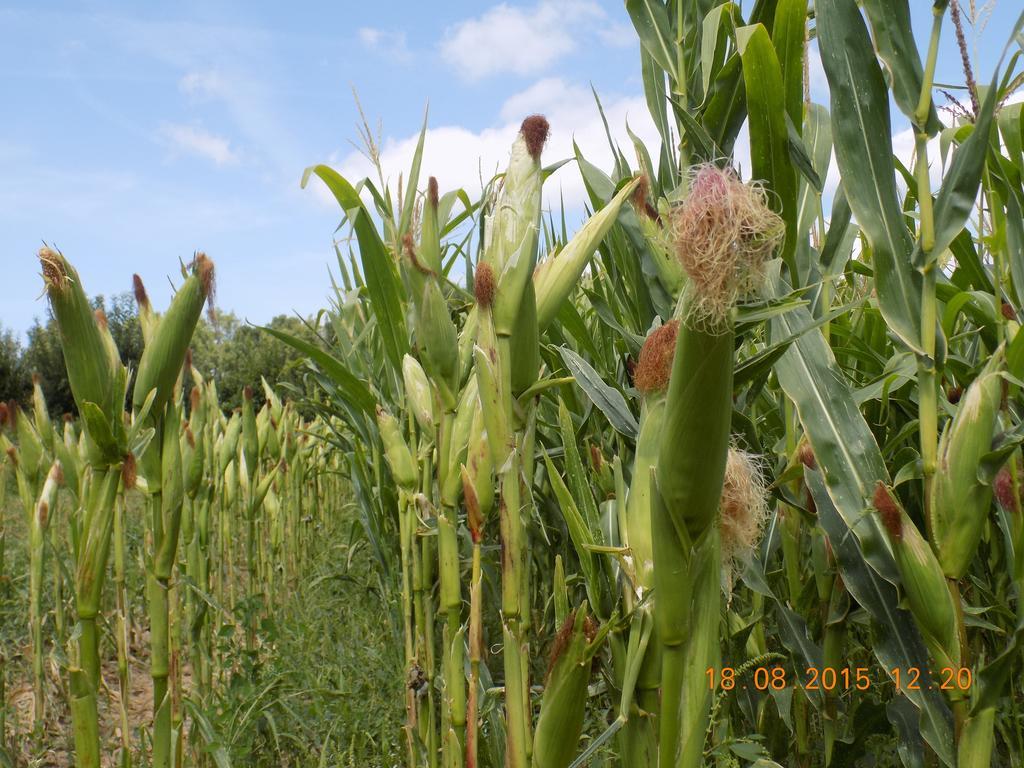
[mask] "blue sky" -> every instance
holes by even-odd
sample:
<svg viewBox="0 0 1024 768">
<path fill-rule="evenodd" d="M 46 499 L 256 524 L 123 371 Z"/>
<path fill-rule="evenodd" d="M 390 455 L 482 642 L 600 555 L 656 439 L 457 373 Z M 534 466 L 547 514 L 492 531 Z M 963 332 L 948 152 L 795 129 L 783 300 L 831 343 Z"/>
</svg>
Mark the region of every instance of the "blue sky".
<svg viewBox="0 0 1024 768">
<path fill-rule="evenodd" d="M 640 84 L 637 43 L 622 3 L 602 0 L 539 0 L 535 2 L 353 3 L 153 3 L 101 2 L 0 4 L 0 247 L 0 326 L 22 333 L 46 310 L 34 254 L 42 240 L 55 244 L 75 263 L 90 294 L 128 291 L 133 271 L 141 273 L 159 307 L 166 304 L 178 261 L 202 248 L 217 262 L 219 305 L 257 323 L 284 312 L 313 313 L 326 298 L 337 207 L 321 187 L 298 188 L 304 167 L 324 161 L 357 179 L 371 168 L 354 147 L 359 119 L 351 91 L 355 88 L 373 128 L 380 122 L 385 171 L 394 183 L 407 163 L 428 99 L 431 117 L 423 172 L 438 176 L 443 191 L 461 185 L 473 192 L 503 163 L 520 118 L 534 111 L 546 112 L 553 125 L 546 160 L 568 156 L 574 136 L 587 156 L 604 165 L 610 157 L 589 89 L 592 83 L 602 97 L 614 132 L 625 141 L 625 124 L 653 143 Z M 1016 12 L 1012 0 L 1000 0 L 983 31 L 968 30 L 977 49 L 979 78 L 988 79 Z M 576 169 L 566 165 L 545 187 L 553 204 L 561 191 L 571 208 L 582 198 Z M 963 81 L 948 20 L 937 78 L 949 82 Z M 920 38 L 928 32 L 931 2 L 910 0 Z M 828 103 L 821 66 L 812 61 L 813 96 Z"/>
</svg>

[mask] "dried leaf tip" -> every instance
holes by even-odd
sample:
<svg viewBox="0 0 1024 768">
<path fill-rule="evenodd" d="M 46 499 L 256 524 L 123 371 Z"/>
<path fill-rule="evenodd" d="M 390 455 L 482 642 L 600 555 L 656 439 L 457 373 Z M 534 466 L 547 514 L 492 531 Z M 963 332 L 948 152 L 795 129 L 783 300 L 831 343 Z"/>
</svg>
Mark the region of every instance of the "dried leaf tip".
<svg viewBox="0 0 1024 768">
<path fill-rule="evenodd" d="M 60 290 L 63 290 L 68 283 L 69 279 L 64 263 L 58 252 L 48 247 L 43 247 L 38 252 L 38 256 L 41 266 L 45 283 L 50 287 Z"/>
<path fill-rule="evenodd" d="M 432 208 L 437 209 L 439 202 L 438 182 L 435 176 L 430 176 L 428 182 L 428 193 L 427 195 L 429 204 Z"/>
<path fill-rule="evenodd" d="M 253 389 L 251 385 L 245 385 L 243 392 L 243 396 L 244 400 L 248 401 L 252 401 L 253 397 Z"/>
<path fill-rule="evenodd" d="M 489 308 L 493 303 L 496 285 L 493 268 L 486 262 L 482 262 L 477 265 L 474 276 L 474 292 L 478 304 L 482 308 Z"/>
<path fill-rule="evenodd" d="M 0 401 L 0 430 L 6 426 L 9 416 L 8 408 L 6 403 Z"/>
<path fill-rule="evenodd" d="M 635 369 L 634 382 L 637 389 L 644 394 L 660 392 L 666 389 L 669 382 L 675 351 L 679 322 L 673 319 L 650 333 L 644 343 Z"/>
<path fill-rule="evenodd" d="M 94 315 L 101 331 L 108 331 L 109 329 L 108 319 L 103 308 L 98 308 L 94 310 Z"/>
<path fill-rule="evenodd" d="M 1012 477 L 1008 469 L 1003 468 L 997 474 L 993 484 L 994 494 L 999 504 L 1007 511 L 1018 511 L 1020 507 L 1016 501 L 1015 496 Z"/>
<path fill-rule="evenodd" d="M 136 485 L 137 477 L 136 459 L 133 453 L 129 452 L 123 457 L 122 468 L 122 479 L 125 490 L 133 489 Z"/>
<path fill-rule="evenodd" d="M 636 212 L 644 215 L 651 220 L 660 224 L 660 216 L 657 210 L 649 200 L 650 186 L 649 177 L 645 174 L 640 177 L 640 181 L 634 190 L 631 199 L 632 206 Z"/>
<path fill-rule="evenodd" d="M 798 459 L 804 466 L 810 469 L 816 469 L 817 467 L 816 457 L 813 449 L 809 442 L 804 441 L 800 446 L 798 450 Z"/>
<path fill-rule="evenodd" d="M 193 261 L 191 267 L 198 276 L 202 285 L 204 295 L 212 301 L 215 294 L 215 271 L 213 261 L 208 258 L 206 254 L 200 251 L 196 253 Z"/>
<path fill-rule="evenodd" d="M 34 372 L 31 374 L 31 378 L 33 386 L 39 386 L 41 383 L 41 377 L 38 372 Z"/>
<path fill-rule="evenodd" d="M 902 512 L 898 504 L 885 484 L 880 481 L 876 485 L 873 496 L 873 504 L 880 514 L 884 525 L 890 536 L 895 541 L 902 541 Z"/>
<path fill-rule="evenodd" d="M 463 488 L 464 500 L 467 512 L 467 521 L 474 545 L 480 543 L 482 538 L 484 520 L 478 496 L 467 468 L 463 465 L 461 469 L 461 479 Z"/>
<path fill-rule="evenodd" d="M 147 311 L 151 309 L 151 304 L 148 295 L 141 277 L 137 274 L 133 274 L 133 291 L 137 306 L 141 309 Z"/>
<path fill-rule="evenodd" d="M 201 397 L 201 393 L 198 387 L 193 387 L 190 393 L 190 413 L 196 412 L 200 407 Z"/>
<path fill-rule="evenodd" d="M 1001 305 L 1001 312 L 1004 318 L 1008 320 L 1015 320 L 1017 319 L 1015 310 L 1010 304 L 1004 301 Z"/>
<path fill-rule="evenodd" d="M 546 677 L 550 676 L 550 674 L 558 660 L 563 654 L 567 648 L 573 632 L 575 624 L 576 611 L 574 608 L 566 617 L 555 638 L 551 652 Z"/>
<path fill-rule="evenodd" d="M 539 162 L 541 152 L 548 138 L 550 127 L 548 120 L 542 115 L 537 114 L 526 117 L 521 126 L 520 131 L 526 143 L 528 152 L 535 161 Z"/>
</svg>

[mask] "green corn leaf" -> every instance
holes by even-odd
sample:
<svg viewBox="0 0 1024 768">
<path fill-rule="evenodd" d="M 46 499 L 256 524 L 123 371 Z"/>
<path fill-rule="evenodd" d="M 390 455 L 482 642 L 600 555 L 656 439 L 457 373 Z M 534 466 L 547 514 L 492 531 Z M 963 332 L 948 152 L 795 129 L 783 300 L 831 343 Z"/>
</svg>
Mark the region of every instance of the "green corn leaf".
<svg viewBox="0 0 1024 768">
<path fill-rule="evenodd" d="M 558 350 L 566 366 L 586 395 L 605 416 L 616 430 L 627 437 L 635 440 L 639 427 L 622 394 L 616 389 L 606 384 L 594 368 L 575 352 L 567 347 L 561 346 Z"/>
<path fill-rule="evenodd" d="M 546 453 L 544 458 L 549 480 L 568 530 L 582 570 L 589 600 L 595 607 L 601 604 L 602 586 L 598 577 L 598 567 L 591 549 L 595 543 L 589 527 L 579 510 L 569 490 Z"/>
<path fill-rule="evenodd" d="M 302 188 L 306 186 L 311 175 L 315 174 L 321 178 L 335 196 L 356 232 L 367 287 L 387 356 L 393 370 L 400 372 L 402 357 L 410 349 L 402 298 L 402 288 L 395 264 L 354 187 L 337 172 L 325 165 L 317 165 L 306 168 L 302 180 Z"/>
<path fill-rule="evenodd" d="M 711 89 L 706 98 L 706 104 L 701 117 L 701 123 L 718 146 L 722 147 L 727 154 L 731 154 L 736 137 L 747 116 L 745 91 L 739 54 L 733 54 L 727 60 L 712 83 Z"/>
<path fill-rule="evenodd" d="M 407 186 L 397 233 L 396 242 L 400 240 L 409 230 L 416 207 L 416 197 L 428 120 L 429 109 L 425 109 L 423 121 L 416 148 L 412 160 L 407 181 Z"/>
<path fill-rule="evenodd" d="M 672 35 L 671 26 L 665 5 L 659 0 L 626 0 L 626 8 L 640 39 L 642 46 L 672 80 L 678 81 L 680 77 L 676 70 L 676 48 Z"/>
<path fill-rule="evenodd" d="M 359 379 L 339 360 L 329 353 L 302 339 L 275 328 L 265 326 L 260 329 L 277 338 L 313 360 L 339 387 L 342 395 L 354 406 L 368 414 L 375 413 L 376 400 L 364 383 Z"/>
<path fill-rule="evenodd" d="M 847 522 L 834 503 L 834 496 L 819 471 L 805 469 L 805 480 L 815 502 L 820 522 L 829 538 L 846 588 L 873 619 L 872 648 L 882 670 L 917 668 L 923 670 L 929 669 L 928 654 L 916 624 L 908 611 L 899 607 L 899 596 L 894 585 L 880 576 L 875 568 L 870 565 L 855 539 Z M 920 690 L 910 689 L 903 691 L 916 711 L 913 733 L 922 734 L 946 765 L 952 765 L 952 740 L 951 715 L 940 693 L 923 685 Z M 820 464 L 830 474 L 831 466 Z"/>
<path fill-rule="evenodd" d="M 812 331 L 799 336 L 777 363 L 776 370 L 781 385 L 796 407 L 801 423 L 810 440 L 819 464 L 825 468 L 829 494 L 846 523 L 860 542 L 866 561 L 885 579 L 897 584 L 898 577 L 886 537 L 876 517 L 863 514 L 867 503 L 878 480 L 888 481 L 888 472 L 874 437 L 856 405 L 848 385 L 820 331 Z M 772 321 L 772 338 L 786 338 L 794 335 L 814 321 L 806 309 L 798 308 Z"/>
<path fill-rule="evenodd" d="M 661 138 L 661 150 L 660 163 L 657 177 L 660 185 L 664 188 L 674 184 L 678 174 L 675 152 L 670 149 L 675 143 L 668 119 L 667 104 L 667 96 L 665 86 L 665 75 L 658 62 L 643 48 L 641 52 L 641 72 L 644 89 L 645 100 L 650 114 Z"/>
<path fill-rule="evenodd" d="M 921 95 L 923 80 L 923 69 L 913 32 L 908 0 L 863 0 L 863 7 L 874 36 L 874 45 L 887 71 L 895 102 L 902 112 L 913 122 Z M 943 126 L 932 103 L 925 125 L 929 136 L 935 135 Z"/>
<path fill-rule="evenodd" d="M 689 148 L 695 157 L 691 158 L 694 162 L 722 162 L 724 154 L 707 130 L 681 105 L 674 99 L 670 101 L 678 122 L 689 141 Z"/>
<path fill-rule="evenodd" d="M 921 351 L 921 275 L 911 268 L 909 258 L 913 245 L 898 199 L 891 145 L 888 94 L 864 21 L 854 0 L 815 0 L 817 28 L 822 61 L 831 91 L 831 112 L 836 156 L 850 208 L 870 242 L 880 309 L 891 329 L 914 351 Z"/>
<path fill-rule="evenodd" d="M 906 768 L 925 768 L 924 745 L 919 724 L 918 710 L 904 694 L 890 698 L 885 708 L 887 718 L 897 734 L 897 748 L 902 764 Z"/>
<path fill-rule="evenodd" d="M 834 275 L 841 271 L 847 257 L 839 258 L 852 218 L 852 213 L 846 196 L 844 187 L 840 184 L 835 193 L 832 204 L 829 226 L 819 260 L 822 272 L 826 274 Z"/>
<path fill-rule="evenodd" d="M 752 172 L 754 178 L 766 181 L 774 194 L 770 196 L 773 207 L 786 223 L 786 239 L 780 252 L 794 280 L 798 279 L 795 252 L 797 233 L 797 180 L 790 154 L 790 139 L 786 121 L 786 105 L 782 71 L 767 29 L 759 24 L 737 29 L 737 45 L 741 57 L 749 118 Z"/>
<path fill-rule="evenodd" d="M 934 205 L 935 240 L 931 253 L 926 256 L 920 252 L 920 241 L 915 249 L 914 261 L 917 266 L 940 257 L 963 228 L 974 208 L 988 149 L 997 91 L 994 77 L 971 135 L 957 149 L 946 173 Z"/>
<path fill-rule="evenodd" d="M 815 192 L 821 193 L 823 187 L 822 179 L 815 166 L 818 156 L 813 160 L 799 132 L 787 114 L 786 119 L 788 138 L 787 145 L 790 158 L 802 177 L 802 181 L 808 182 Z M 808 230 L 800 226 L 797 233 L 802 234 Z M 826 169 L 828 160 L 827 154 L 823 163 Z M 817 163 L 820 168 L 821 163 Z"/>
<path fill-rule="evenodd" d="M 558 412 L 559 426 L 563 447 L 566 476 L 574 498 L 577 502 L 590 529 L 592 539 L 596 545 L 603 545 L 605 541 L 600 524 L 600 518 L 589 480 L 590 473 L 585 470 L 578 449 L 578 441 L 570 414 L 564 403 L 560 398 Z"/>
<path fill-rule="evenodd" d="M 99 457 L 103 463 L 114 464 L 120 461 L 125 449 L 118 444 L 106 416 L 97 404 L 90 402 L 79 403 L 79 411 L 84 423 L 85 429 L 90 439 L 99 451 Z"/>
<path fill-rule="evenodd" d="M 771 36 L 771 41 L 775 49 L 781 69 L 784 97 L 785 111 L 794 126 L 801 126 L 803 122 L 804 69 L 807 5 L 806 0 L 779 0 L 775 13 Z"/>
<path fill-rule="evenodd" d="M 701 56 L 702 92 L 706 95 L 709 91 L 713 76 L 722 68 L 730 32 L 743 23 L 736 3 L 726 2 L 716 6 L 705 16 L 702 24 L 701 45 Z"/>
</svg>

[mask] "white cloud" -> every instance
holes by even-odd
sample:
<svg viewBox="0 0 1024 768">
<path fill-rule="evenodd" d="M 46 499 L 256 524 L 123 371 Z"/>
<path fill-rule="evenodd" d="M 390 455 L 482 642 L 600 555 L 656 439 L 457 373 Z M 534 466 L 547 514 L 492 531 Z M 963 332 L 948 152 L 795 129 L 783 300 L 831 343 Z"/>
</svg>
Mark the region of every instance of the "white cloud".
<svg viewBox="0 0 1024 768">
<path fill-rule="evenodd" d="M 442 191 L 463 187 L 473 196 L 495 173 L 504 169 L 522 118 L 531 113 L 545 113 L 551 124 L 551 134 L 544 152 L 544 164 L 573 157 L 573 139 L 587 159 L 607 172 L 612 166 L 612 156 L 597 107 L 589 88 L 568 83 L 556 78 L 547 78 L 508 98 L 500 111 L 500 119 L 496 125 L 476 132 L 455 124 L 428 129 L 422 165 L 422 176 L 437 175 Z M 612 134 L 628 158 L 633 158 L 632 144 L 624 130 L 628 118 L 630 129 L 643 140 L 652 156 L 657 157 L 660 141 L 642 96 L 618 96 L 602 100 Z M 558 172 L 545 186 L 547 206 L 556 207 L 560 194 L 568 211 L 578 210 L 587 198 L 579 172 L 571 164 Z M 385 139 L 381 148 L 381 159 L 386 178 L 394 188 L 399 175 L 409 169 L 419 136 L 412 134 L 406 137 Z M 340 161 L 339 171 L 353 182 L 367 176 L 376 179 L 376 172 L 365 157 L 353 150 Z"/>
<path fill-rule="evenodd" d="M 604 12 L 596 3 L 589 0 L 542 0 L 531 8 L 514 7 L 504 3 L 494 6 L 478 17 L 463 21 L 448 30 L 441 44 L 442 57 L 466 80 L 475 81 L 490 75 L 508 72 L 521 75 L 534 75 L 544 71 L 551 63 L 575 49 L 577 41 L 572 32 L 580 33 L 582 23 L 604 18 Z"/>
<path fill-rule="evenodd" d="M 210 98 L 223 96 L 228 91 L 226 78 L 220 73 L 216 71 L 192 71 L 183 76 L 179 81 L 179 90 L 191 96 L 204 97 Z"/>
<path fill-rule="evenodd" d="M 206 131 L 201 128 L 191 125 L 171 123 L 163 123 L 160 128 L 160 137 L 176 151 L 199 156 L 212 161 L 219 166 L 237 163 L 239 159 L 237 152 L 233 150 L 228 139 Z"/>
<path fill-rule="evenodd" d="M 637 45 L 637 34 L 635 29 L 631 24 L 622 22 L 612 22 L 598 29 L 597 34 L 600 40 L 606 45 L 618 48 L 627 48 L 631 46 Z"/>
<path fill-rule="evenodd" d="M 412 57 L 407 44 L 407 37 L 405 31 L 391 31 L 370 27 L 364 27 L 357 30 L 360 41 L 365 48 L 400 62 L 409 61 Z"/>
</svg>

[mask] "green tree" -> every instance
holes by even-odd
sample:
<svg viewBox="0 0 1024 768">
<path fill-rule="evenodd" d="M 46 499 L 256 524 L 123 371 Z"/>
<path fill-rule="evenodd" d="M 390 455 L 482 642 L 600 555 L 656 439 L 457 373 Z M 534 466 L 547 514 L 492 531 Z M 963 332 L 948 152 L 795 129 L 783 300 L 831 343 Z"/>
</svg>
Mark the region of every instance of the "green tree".
<svg viewBox="0 0 1024 768">
<path fill-rule="evenodd" d="M 45 324 L 36 319 L 28 332 L 28 343 L 24 351 L 22 360 L 23 368 L 27 375 L 38 374 L 47 402 L 52 414 L 77 413 L 68 379 L 58 330 L 52 317 L 48 317 Z"/>
<path fill-rule="evenodd" d="M 23 352 L 19 341 L 11 330 L 0 329 L 0 401 L 16 400 L 22 402 L 28 399 L 31 389 L 31 381 L 30 376 L 24 367 Z"/>
<path fill-rule="evenodd" d="M 257 408 L 262 405 L 263 395 L 259 380 L 262 375 L 272 386 L 289 385 L 304 390 L 302 356 L 254 326 L 242 322 L 232 313 L 218 313 L 215 323 L 203 321 L 193 337 L 193 363 L 204 376 L 212 377 L 216 381 L 222 407 L 232 409 L 241 405 L 241 393 L 246 385 L 253 385 Z M 308 340 L 315 340 L 315 335 L 303 321 L 294 316 L 280 315 L 271 320 L 269 325 Z"/>
</svg>

